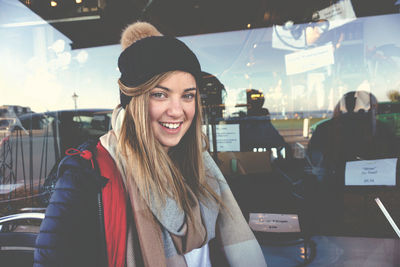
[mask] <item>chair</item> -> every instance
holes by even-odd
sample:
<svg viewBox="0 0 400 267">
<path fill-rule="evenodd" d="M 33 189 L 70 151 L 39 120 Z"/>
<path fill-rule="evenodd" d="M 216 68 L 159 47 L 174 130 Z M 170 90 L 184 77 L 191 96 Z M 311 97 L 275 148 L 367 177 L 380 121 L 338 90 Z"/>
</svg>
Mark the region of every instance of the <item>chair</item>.
<svg viewBox="0 0 400 267">
<path fill-rule="evenodd" d="M 21 267 L 33 265 L 33 257 L 36 238 L 38 234 L 36 231 L 28 232 L 21 226 L 24 225 L 33 226 L 32 220 L 41 222 L 40 221 L 44 219 L 45 214 L 40 212 L 24 212 L 26 213 L 21 213 L 0 217 L 0 262 L 2 266 L 12 267 L 13 266 L 17 266 Z"/>
</svg>

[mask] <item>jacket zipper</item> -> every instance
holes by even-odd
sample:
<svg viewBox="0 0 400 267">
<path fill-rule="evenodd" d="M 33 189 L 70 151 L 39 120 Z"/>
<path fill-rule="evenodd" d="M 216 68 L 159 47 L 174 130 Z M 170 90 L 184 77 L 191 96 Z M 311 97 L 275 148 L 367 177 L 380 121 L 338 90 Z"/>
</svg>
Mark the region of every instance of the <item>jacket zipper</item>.
<svg viewBox="0 0 400 267">
<path fill-rule="evenodd" d="M 105 229 L 104 220 L 104 214 L 103 210 L 102 195 L 101 188 L 100 186 L 98 193 L 97 192 L 98 208 L 99 224 L 100 228 L 101 238 L 100 237 L 101 243 L 102 261 L 104 264 L 104 266 L 108 266 L 107 252 L 106 243 Z"/>
</svg>

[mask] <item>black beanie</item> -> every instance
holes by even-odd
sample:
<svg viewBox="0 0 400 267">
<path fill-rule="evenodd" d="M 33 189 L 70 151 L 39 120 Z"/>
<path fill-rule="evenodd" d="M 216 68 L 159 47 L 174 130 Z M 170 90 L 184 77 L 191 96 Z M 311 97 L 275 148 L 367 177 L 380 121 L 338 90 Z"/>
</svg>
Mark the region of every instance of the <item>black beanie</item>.
<svg viewBox="0 0 400 267">
<path fill-rule="evenodd" d="M 191 73 L 197 82 L 201 74 L 201 69 L 199 61 L 193 52 L 181 41 L 173 37 L 161 36 L 151 36 L 137 41 L 124 50 L 119 57 L 118 62 L 118 66 L 121 73 L 120 82 L 127 87 L 135 87 L 144 83 L 156 75 L 170 71 L 179 70 L 186 72 Z M 124 94 L 120 91 L 120 98 L 122 107 L 125 108 L 130 101 L 132 97 Z"/>
</svg>

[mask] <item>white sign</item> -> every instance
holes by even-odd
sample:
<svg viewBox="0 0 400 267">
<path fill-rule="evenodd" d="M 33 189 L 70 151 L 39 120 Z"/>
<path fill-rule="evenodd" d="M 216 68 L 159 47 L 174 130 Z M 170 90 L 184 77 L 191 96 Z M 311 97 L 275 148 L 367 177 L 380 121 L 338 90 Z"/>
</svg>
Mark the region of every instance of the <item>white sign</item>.
<svg viewBox="0 0 400 267">
<path fill-rule="evenodd" d="M 356 19 L 355 13 L 350 0 L 342 0 L 322 10 L 318 11 L 319 17 L 321 19 L 328 20 L 329 22 L 329 30 L 330 30 L 343 25 Z"/>
<path fill-rule="evenodd" d="M 311 23 L 309 24 L 294 24 L 290 27 L 286 27 L 278 25 L 273 25 L 272 40 L 272 47 L 274 48 L 297 51 L 298 50 L 305 49 L 307 45 L 306 36 L 307 34 L 305 29 L 309 27 L 318 27 L 318 23 Z M 356 16 L 350 0 L 342 0 L 324 9 L 317 11 L 320 20 L 328 21 L 328 31 L 343 25 L 352 21 L 356 19 Z"/>
<path fill-rule="evenodd" d="M 305 72 L 325 66 L 329 65 L 334 64 L 334 60 L 333 49 L 332 43 L 328 43 L 327 45 L 320 46 L 318 47 L 292 53 L 285 55 L 286 73 L 287 75 L 291 75 Z"/>
<path fill-rule="evenodd" d="M 281 233 L 286 232 L 300 232 L 300 226 L 298 218 L 298 215 L 294 214 L 281 214 L 259 213 L 250 213 L 249 224 L 250 228 L 255 231 L 268 232 L 277 232 Z"/>
<path fill-rule="evenodd" d="M 240 129 L 239 124 L 221 124 L 216 125 L 216 129 L 217 151 L 219 152 L 232 151 L 240 151 Z M 212 132 L 211 125 L 209 125 L 208 130 L 204 124 L 203 127 L 203 132 L 208 135 L 209 139 L 210 147 L 210 151 L 213 152 L 213 145 Z"/>
<path fill-rule="evenodd" d="M 396 186 L 396 172 L 397 158 L 391 158 L 389 159 L 365 160 L 347 162 L 345 172 L 345 185 L 350 186 Z"/>
</svg>

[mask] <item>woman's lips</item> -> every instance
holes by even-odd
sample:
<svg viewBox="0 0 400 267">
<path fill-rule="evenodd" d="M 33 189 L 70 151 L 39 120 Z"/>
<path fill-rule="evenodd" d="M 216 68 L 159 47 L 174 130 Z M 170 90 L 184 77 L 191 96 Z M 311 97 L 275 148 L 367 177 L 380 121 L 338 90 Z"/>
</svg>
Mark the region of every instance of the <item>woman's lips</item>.
<svg viewBox="0 0 400 267">
<path fill-rule="evenodd" d="M 183 122 L 159 122 L 159 123 L 163 128 L 165 130 L 168 132 L 173 133 L 179 131 Z"/>
</svg>

